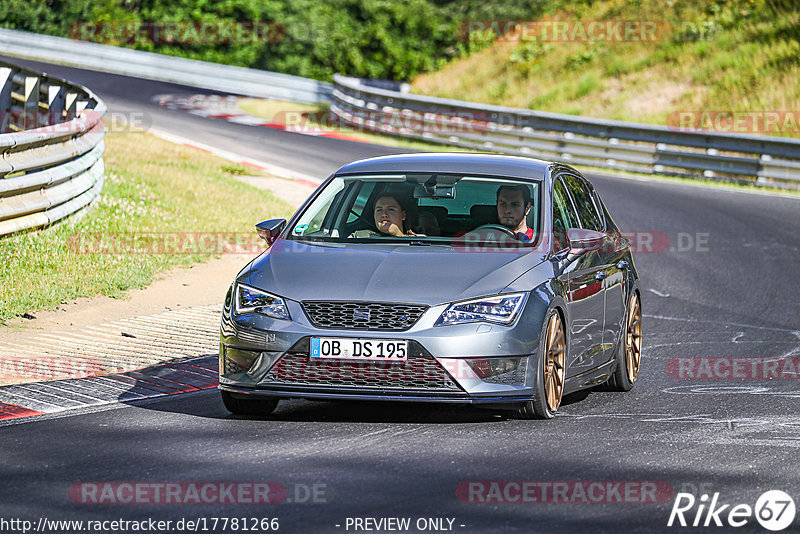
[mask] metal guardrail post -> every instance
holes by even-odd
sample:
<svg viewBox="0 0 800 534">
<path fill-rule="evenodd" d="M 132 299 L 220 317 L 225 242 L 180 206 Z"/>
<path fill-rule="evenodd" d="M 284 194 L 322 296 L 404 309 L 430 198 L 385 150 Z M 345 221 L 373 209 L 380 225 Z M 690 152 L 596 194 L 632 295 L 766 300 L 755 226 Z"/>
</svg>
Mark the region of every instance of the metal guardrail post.
<svg viewBox="0 0 800 534">
<path fill-rule="evenodd" d="M 34 129 L 39 126 L 38 122 L 39 100 L 39 78 L 35 76 L 24 76 L 22 86 L 22 113 L 19 125 L 22 130 Z"/>
<path fill-rule="evenodd" d="M 50 85 L 47 89 L 46 101 L 47 109 L 46 113 L 48 124 L 55 124 L 63 120 L 63 116 L 65 101 L 65 90 L 63 86 L 59 85 Z"/>
<path fill-rule="evenodd" d="M 73 120 L 77 115 L 77 110 L 78 94 L 72 91 L 68 91 L 65 95 L 64 104 L 64 112 L 66 121 Z"/>
<path fill-rule="evenodd" d="M 7 132 L 10 118 L 12 83 L 13 70 L 7 67 L 0 67 L 0 134 Z"/>
</svg>

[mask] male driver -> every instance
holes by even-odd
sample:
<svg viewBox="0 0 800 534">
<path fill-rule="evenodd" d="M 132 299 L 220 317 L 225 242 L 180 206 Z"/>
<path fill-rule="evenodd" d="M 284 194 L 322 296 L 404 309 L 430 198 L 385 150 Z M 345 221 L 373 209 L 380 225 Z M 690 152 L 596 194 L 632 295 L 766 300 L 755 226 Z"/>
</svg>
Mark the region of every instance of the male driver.
<svg viewBox="0 0 800 534">
<path fill-rule="evenodd" d="M 526 217 L 532 207 L 530 192 L 527 186 L 519 185 L 512 186 L 505 185 L 498 188 L 497 193 L 497 213 L 500 224 L 508 228 L 514 232 L 517 239 L 524 242 L 532 242 L 534 235 L 534 230 L 526 225 Z"/>
</svg>

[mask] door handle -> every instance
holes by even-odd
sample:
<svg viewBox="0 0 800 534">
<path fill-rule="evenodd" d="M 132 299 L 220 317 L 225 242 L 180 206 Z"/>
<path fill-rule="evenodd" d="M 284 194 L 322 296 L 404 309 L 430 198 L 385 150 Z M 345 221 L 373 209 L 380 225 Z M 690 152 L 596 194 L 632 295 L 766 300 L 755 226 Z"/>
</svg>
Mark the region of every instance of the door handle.
<svg viewBox="0 0 800 534">
<path fill-rule="evenodd" d="M 608 276 L 606 272 L 604 271 L 600 271 L 596 273 L 595 278 L 596 280 L 600 281 L 604 280 Z"/>
<path fill-rule="evenodd" d="M 624 260 L 620 260 L 622 261 L 618 262 L 617 267 L 619 269 L 624 269 L 628 268 L 628 262 Z"/>
</svg>

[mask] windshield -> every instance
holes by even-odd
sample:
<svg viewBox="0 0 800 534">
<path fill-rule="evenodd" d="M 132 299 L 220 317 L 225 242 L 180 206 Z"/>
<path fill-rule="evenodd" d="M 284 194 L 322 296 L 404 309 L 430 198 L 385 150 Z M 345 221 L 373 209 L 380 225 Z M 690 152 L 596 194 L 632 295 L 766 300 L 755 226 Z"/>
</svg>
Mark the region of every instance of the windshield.
<svg viewBox="0 0 800 534">
<path fill-rule="evenodd" d="M 415 245 L 449 245 L 465 241 L 491 246 L 522 247 L 536 245 L 540 234 L 541 182 L 501 177 L 419 173 L 375 175 L 340 176 L 333 178 L 289 228 L 289 239 L 349 243 L 393 243 Z"/>
</svg>

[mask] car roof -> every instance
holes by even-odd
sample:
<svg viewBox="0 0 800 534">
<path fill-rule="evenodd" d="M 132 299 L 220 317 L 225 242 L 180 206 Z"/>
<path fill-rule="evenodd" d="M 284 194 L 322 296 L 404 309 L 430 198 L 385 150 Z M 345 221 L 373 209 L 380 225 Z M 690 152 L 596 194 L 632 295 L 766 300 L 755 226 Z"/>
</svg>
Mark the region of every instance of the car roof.
<svg viewBox="0 0 800 534">
<path fill-rule="evenodd" d="M 420 172 L 494 175 L 544 180 L 547 174 L 547 169 L 553 163 L 531 158 L 491 154 L 461 153 L 413 153 L 383 156 L 355 161 L 340 168 L 335 174 L 351 174 L 385 172 Z"/>
</svg>

